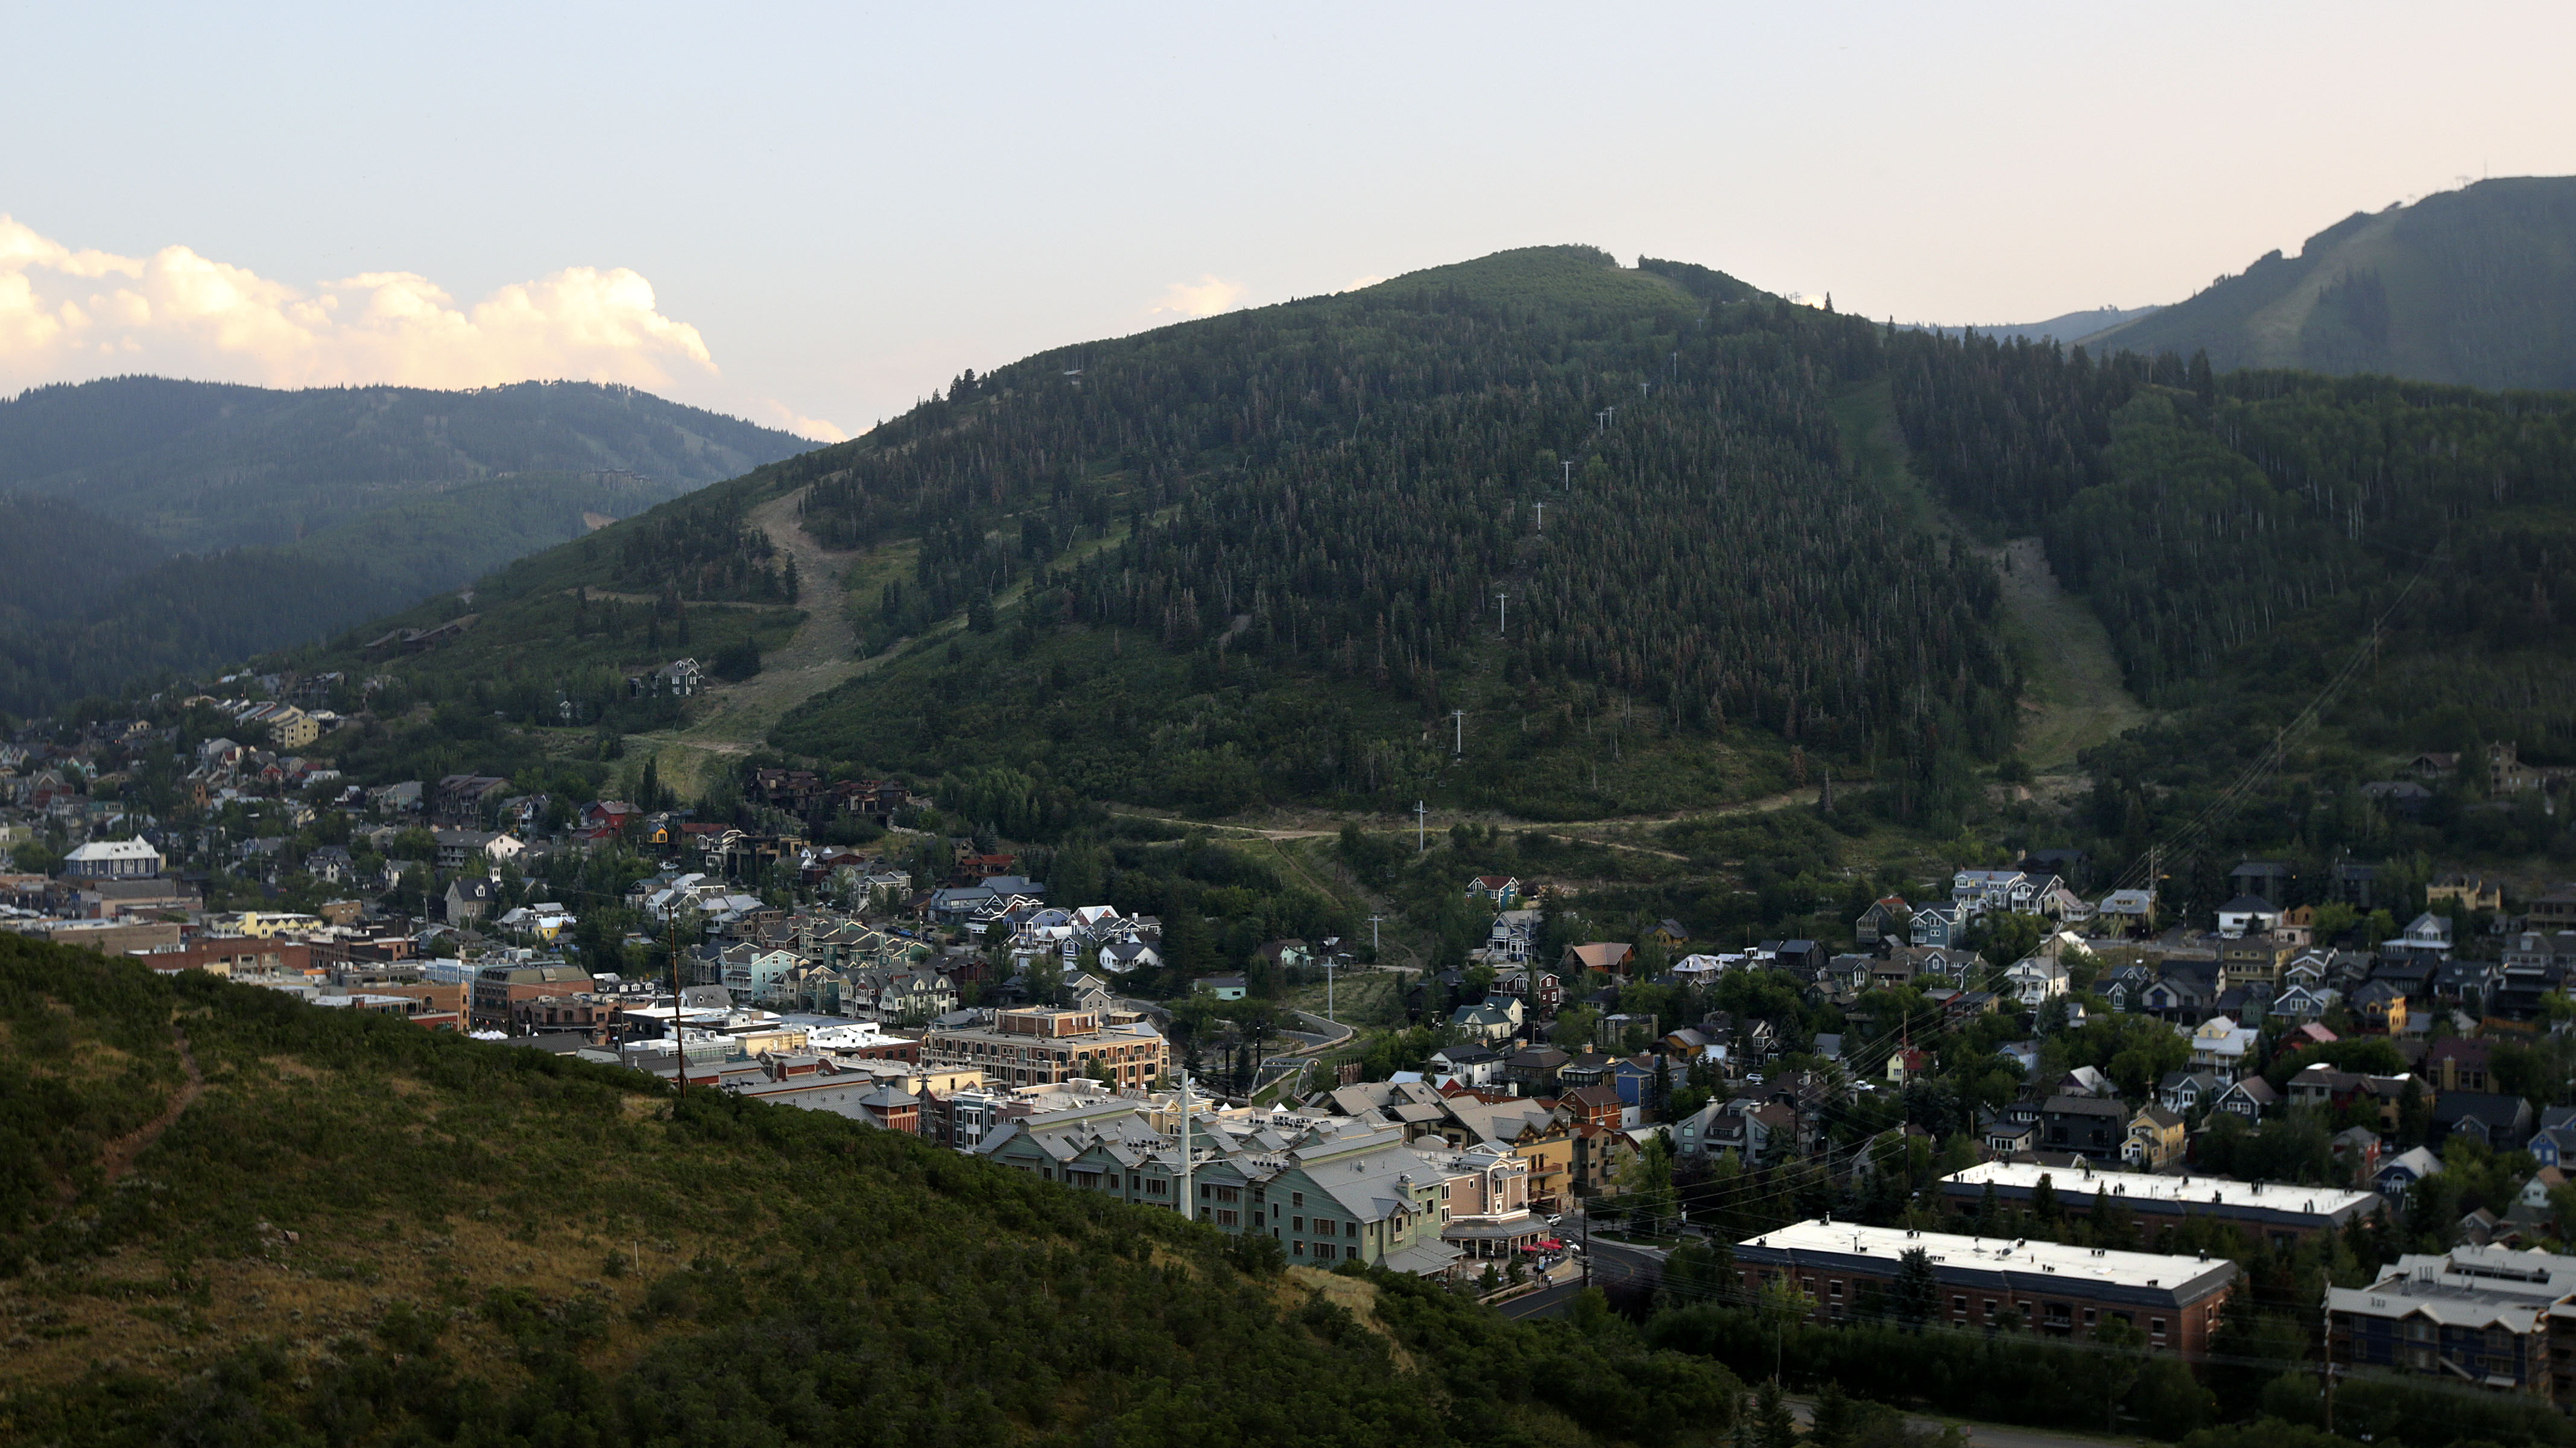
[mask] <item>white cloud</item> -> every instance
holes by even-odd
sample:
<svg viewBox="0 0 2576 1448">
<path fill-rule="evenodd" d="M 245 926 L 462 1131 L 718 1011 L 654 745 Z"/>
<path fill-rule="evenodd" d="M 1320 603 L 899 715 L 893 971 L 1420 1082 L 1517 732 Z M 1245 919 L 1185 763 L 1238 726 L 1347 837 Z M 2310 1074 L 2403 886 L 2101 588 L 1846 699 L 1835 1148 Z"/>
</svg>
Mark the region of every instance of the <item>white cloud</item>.
<svg viewBox="0 0 2576 1448">
<path fill-rule="evenodd" d="M 1195 283 L 1174 282 L 1168 286 L 1162 299 L 1150 309 L 1154 314 L 1173 313 L 1195 318 L 1212 316 L 1239 307 L 1248 290 L 1245 285 L 1221 279 L 1208 273 Z"/>
<path fill-rule="evenodd" d="M 0 214 L 0 396 L 47 382 L 138 372 L 289 387 L 380 384 L 462 389 L 538 378 L 612 382 L 749 414 L 808 436 L 838 441 L 841 429 L 766 399 L 743 397 L 726 384 L 697 328 L 660 314 L 650 281 L 628 268 L 573 267 L 502 288 L 463 306 L 427 278 L 409 272 L 369 272 L 304 288 L 282 283 L 173 245 L 141 259 L 72 249 Z"/>
</svg>

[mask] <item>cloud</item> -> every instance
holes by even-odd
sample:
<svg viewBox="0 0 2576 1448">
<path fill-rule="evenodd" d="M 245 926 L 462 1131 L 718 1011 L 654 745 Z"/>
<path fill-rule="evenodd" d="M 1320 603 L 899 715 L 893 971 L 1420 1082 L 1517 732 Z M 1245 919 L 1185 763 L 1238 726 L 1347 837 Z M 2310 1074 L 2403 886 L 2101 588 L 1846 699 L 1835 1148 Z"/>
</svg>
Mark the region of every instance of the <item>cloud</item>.
<svg viewBox="0 0 2576 1448">
<path fill-rule="evenodd" d="M 839 441 L 841 429 L 727 387 L 698 329 L 660 313 L 650 281 L 628 268 L 573 267 L 502 287 L 465 306 L 427 278 L 410 272 L 372 272 L 298 288 L 172 245 L 141 259 L 72 249 L 0 214 L 0 396 L 42 383 L 141 372 L 288 387 L 382 384 L 461 389 L 533 379 L 574 379 L 623 384 L 749 413 L 809 436 Z"/>
<path fill-rule="evenodd" d="M 1245 285 L 1221 279 L 1212 274 L 1206 274 L 1196 283 L 1175 282 L 1168 286 L 1161 301 L 1150 308 L 1154 314 L 1173 313 L 1195 318 L 1212 316 L 1239 307 L 1248 290 Z"/>
</svg>

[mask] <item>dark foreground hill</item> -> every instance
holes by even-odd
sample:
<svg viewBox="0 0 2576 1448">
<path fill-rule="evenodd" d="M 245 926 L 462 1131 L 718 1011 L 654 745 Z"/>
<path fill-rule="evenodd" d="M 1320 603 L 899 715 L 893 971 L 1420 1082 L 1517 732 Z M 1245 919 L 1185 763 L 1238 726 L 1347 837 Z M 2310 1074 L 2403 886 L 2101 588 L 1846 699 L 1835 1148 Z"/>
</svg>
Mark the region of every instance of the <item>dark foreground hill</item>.
<svg viewBox="0 0 2576 1448">
<path fill-rule="evenodd" d="M 33 712 L 169 670 L 184 670 L 307 639 L 463 583 L 515 557 L 582 534 L 589 519 L 621 517 L 809 446 L 793 436 L 623 388 L 574 383 L 528 384 L 458 393 L 387 387 L 297 391 L 137 377 L 34 389 L 0 405 L 0 709 Z"/>
<path fill-rule="evenodd" d="M 1736 1382 L 1707 1360 L 1642 1350 L 1632 1334 L 1513 1324 L 1446 1292 L 1404 1281 L 1347 1282 L 1330 1295 L 1170 1213 L 1124 1206 L 834 1117 L 695 1092 L 679 1102 L 648 1077 L 438 1033 L 194 975 L 164 980 L 131 963 L 0 937 L 0 1441 L 31 1444 L 1099 1444 L 1651 1444 L 1719 1441 L 1732 1423 Z"/>
<path fill-rule="evenodd" d="M 2357 213 L 2308 239 L 2296 258 L 2273 252 L 2195 296 L 2090 339 L 2095 351 L 2207 353 L 2215 368 L 2296 368 L 2336 374 L 2369 373 L 2498 389 L 2576 389 L 2576 176 L 2494 179 L 2379 212 Z"/>
</svg>

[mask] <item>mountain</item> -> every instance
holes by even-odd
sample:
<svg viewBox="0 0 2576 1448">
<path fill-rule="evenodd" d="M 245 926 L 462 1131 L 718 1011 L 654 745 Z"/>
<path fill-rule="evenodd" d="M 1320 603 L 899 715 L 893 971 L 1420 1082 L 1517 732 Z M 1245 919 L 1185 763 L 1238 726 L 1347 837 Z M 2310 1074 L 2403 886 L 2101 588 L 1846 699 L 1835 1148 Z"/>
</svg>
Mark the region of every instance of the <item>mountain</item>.
<svg viewBox="0 0 2576 1448">
<path fill-rule="evenodd" d="M 2333 374 L 2380 373 L 2415 380 L 2502 389 L 2576 389 L 2576 177 L 2491 179 L 2376 213 L 2357 213 L 2310 238 L 2295 259 L 2273 252 L 2188 299 L 2088 339 L 2094 351 L 2205 353 L 2216 368 L 2295 368 Z"/>
<path fill-rule="evenodd" d="M 2071 345 L 2145 317 L 2161 309 L 2155 306 L 2122 308 L 2108 307 L 2068 313 L 2036 323 L 1962 326 L 1922 326 L 1917 329 L 1954 339 L 1971 333 L 2005 342 L 2053 340 L 2061 344 Z"/>
<path fill-rule="evenodd" d="M 1998 635 L 1993 570 L 1947 547 L 1848 463 L 1839 407 L 1885 371 L 1881 327 L 1789 304 L 1708 268 L 1559 246 L 1506 253 L 1370 287 L 1048 352 L 953 385 L 864 438 L 776 464 L 485 580 L 471 637 L 403 667 L 426 690 L 500 698 L 533 725 L 616 667 L 657 663 L 685 612 L 702 657 L 709 629 L 753 625 L 703 603 L 779 599 L 771 537 L 746 526 L 752 509 L 779 501 L 849 577 L 855 676 L 775 721 L 777 747 L 859 770 L 986 774 L 998 798 L 1124 800 L 1219 812 L 1270 799 L 1406 808 L 1425 797 L 1556 819 L 1710 805 L 1792 789 L 1817 764 L 1885 786 L 1900 817 L 1958 809 L 1971 761 L 2009 748 L 2016 672 Z M 658 633 L 637 613 L 610 630 L 577 588 L 664 600 Z M 340 668 L 356 655 L 336 648 L 308 662 Z"/>
<path fill-rule="evenodd" d="M 584 533 L 587 515 L 622 516 L 809 446 L 786 434 L 616 387 L 547 382 L 456 393 L 385 387 L 294 391 L 132 377 L 35 389 L 0 404 L 0 709 L 27 711 L 312 637 L 465 582 L 512 558 Z"/>
<path fill-rule="evenodd" d="M 1417 1279 L 1281 1269 L 1275 1248 L 838 1117 L 667 1085 L 634 1072 L 422 1029 L 400 1017 L 316 1009 L 278 992 L 0 936 L 0 1272 L 0 1439 L 73 1448 L 156 1443 L 863 1443 L 929 1448 L 968 1444 L 1513 1443 L 1680 1445 L 1725 1441 L 1742 1385 L 1708 1358 L 1646 1349 L 1624 1322 L 1524 1325 Z"/>
</svg>

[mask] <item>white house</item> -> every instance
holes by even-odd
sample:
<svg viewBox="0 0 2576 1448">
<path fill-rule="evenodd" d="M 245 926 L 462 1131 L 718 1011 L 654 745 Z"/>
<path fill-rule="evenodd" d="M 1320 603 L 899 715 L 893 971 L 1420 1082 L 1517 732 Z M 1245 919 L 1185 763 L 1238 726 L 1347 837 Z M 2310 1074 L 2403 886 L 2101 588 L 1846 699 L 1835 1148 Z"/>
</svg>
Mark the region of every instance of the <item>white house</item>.
<svg viewBox="0 0 2576 1448">
<path fill-rule="evenodd" d="M 2005 972 L 2005 991 L 2026 1007 L 2036 1007 L 2051 999 L 2065 995 L 2069 991 L 2070 979 L 2068 970 L 2056 960 L 2041 955 L 2034 955 L 2017 962 Z"/>
<path fill-rule="evenodd" d="M 2268 932 L 2280 921 L 2281 911 L 2260 896 L 2237 896 L 2218 908 L 2217 917 L 2220 935 L 2231 938 L 2240 937 L 2246 934 Z"/>
<path fill-rule="evenodd" d="M 2195 1069 L 2210 1072 L 2228 1082 L 2240 1077 L 2249 1061 L 2259 1033 L 2254 1028 L 2241 1026 L 2227 1015 L 2214 1015 L 2201 1024 L 2191 1035 L 2191 1064 Z"/>
</svg>

